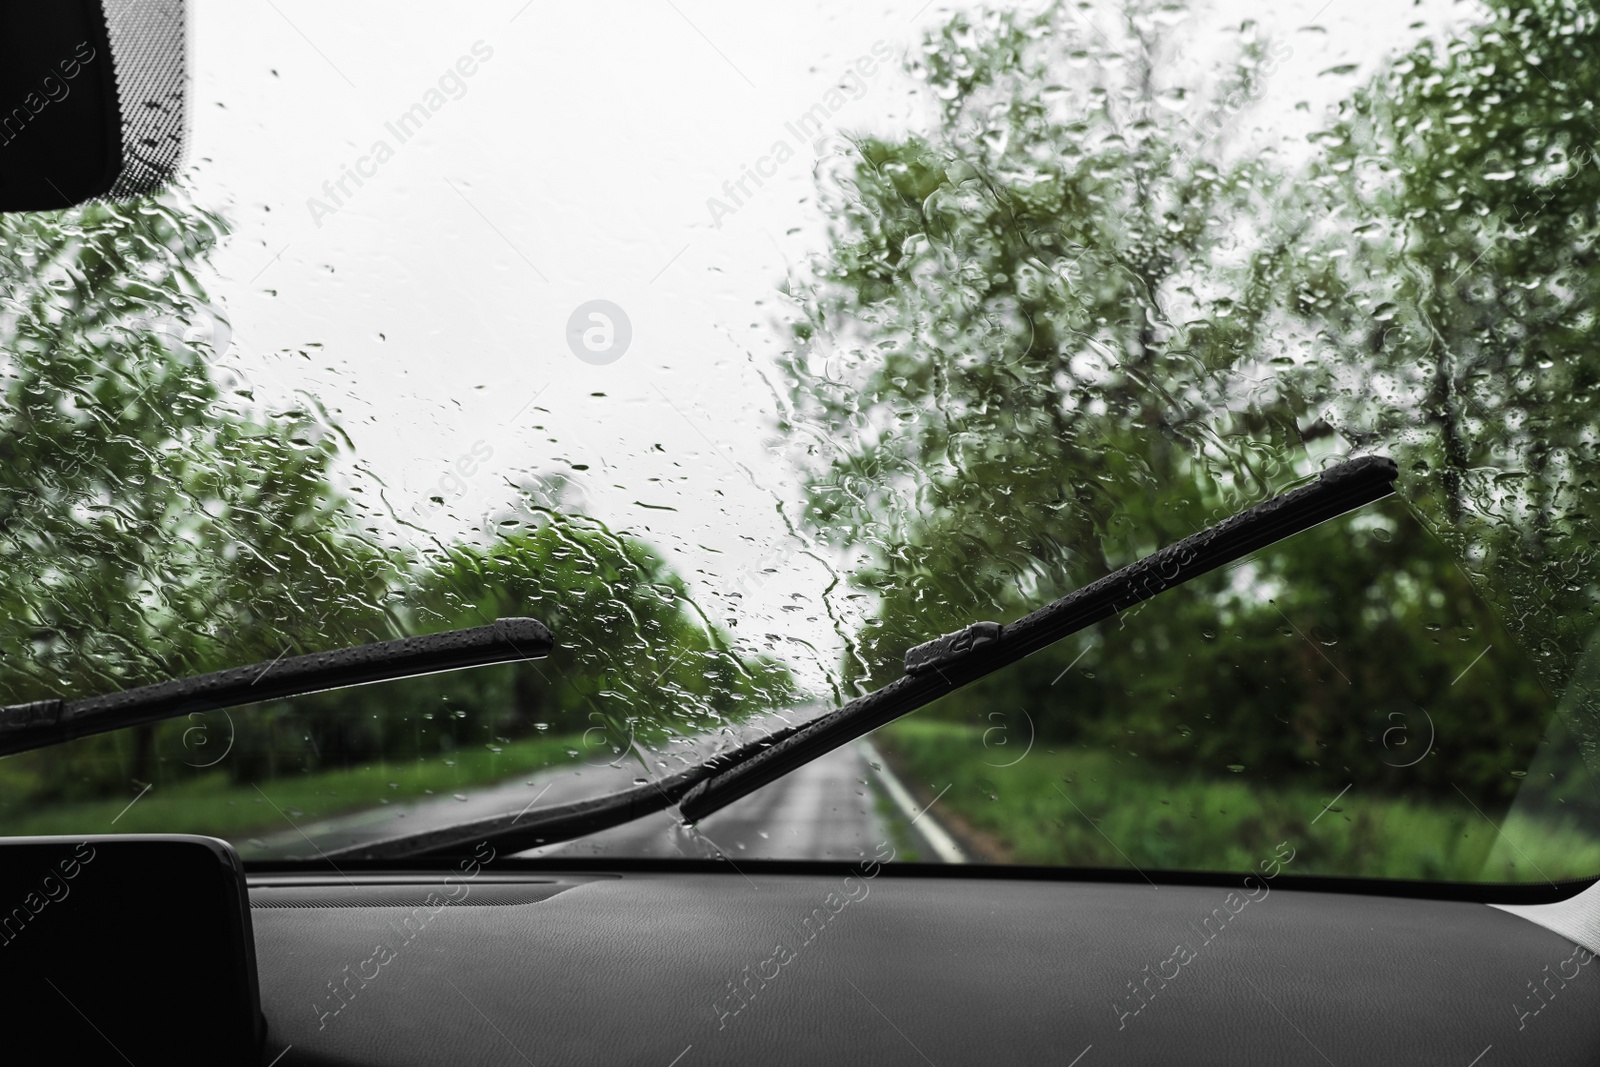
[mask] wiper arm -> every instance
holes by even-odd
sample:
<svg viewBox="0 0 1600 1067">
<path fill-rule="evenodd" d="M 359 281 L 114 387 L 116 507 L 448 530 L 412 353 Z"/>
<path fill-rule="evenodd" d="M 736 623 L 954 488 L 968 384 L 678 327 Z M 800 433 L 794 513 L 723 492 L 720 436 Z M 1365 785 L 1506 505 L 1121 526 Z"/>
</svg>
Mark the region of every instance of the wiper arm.
<svg viewBox="0 0 1600 1067">
<path fill-rule="evenodd" d="M 554 645 L 550 632 L 540 621 L 524 618 L 504 618 L 487 625 L 435 634 L 390 640 L 337 650 L 291 657 L 75 700 L 49 699 L 0 708 L 0 756 L 133 726 L 148 724 L 193 713 L 328 690 L 485 665 L 544 657 Z"/>
<path fill-rule="evenodd" d="M 619 793 L 516 815 L 509 814 L 326 852 L 329 857 L 375 860 L 448 853 L 484 839 L 510 851 L 551 844 L 607 829 L 677 804 L 685 822 L 694 823 L 825 753 L 1049 645 L 1184 582 L 1392 493 L 1398 468 L 1386 457 L 1362 457 L 1325 470 L 1315 482 L 1264 502 L 1141 559 L 1007 625 L 983 621 L 908 650 L 904 676 L 824 716 L 786 728 L 712 758 L 697 767 Z"/>
</svg>

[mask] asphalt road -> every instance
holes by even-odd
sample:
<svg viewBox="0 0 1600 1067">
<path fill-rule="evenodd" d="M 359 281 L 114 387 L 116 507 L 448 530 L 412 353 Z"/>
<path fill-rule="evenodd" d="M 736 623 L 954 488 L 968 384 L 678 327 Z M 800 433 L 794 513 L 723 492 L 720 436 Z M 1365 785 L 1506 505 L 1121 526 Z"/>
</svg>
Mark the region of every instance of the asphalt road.
<svg viewBox="0 0 1600 1067">
<path fill-rule="evenodd" d="M 849 745 L 826 755 L 706 818 L 699 827 L 686 831 L 668 811 L 587 837 L 536 850 L 528 855 L 551 854 L 664 858 L 725 856 L 737 862 L 740 857 L 818 860 L 824 859 L 849 860 L 873 855 L 879 843 L 889 840 L 889 829 L 878 813 L 870 782 L 873 772 L 861 751 Z"/>
<path fill-rule="evenodd" d="M 600 833 L 522 853 L 528 856 L 552 855 L 645 858 L 746 858 L 850 861 L 877 854 L 882 843 L 889 842 L 901 852 L 908 843 L 923 860 L 957 859 L 956 851 L 937 825 L 935 813 L 921 813 L 888 771 L 873 768 L 878 759 L 865 744 L 859 743 L 839 748 L 703 820 L 699 828 L 685 829 L 671 812 L 659 812 Z M 237 844 L 245 858 L 304 857 L 347 845 L 590 797 L 642 781 L 642 770 L 637 764 L 541 771 L 531 776 L 448 796 L 432 797 L 312 822 L 300 822 L 284 811 L 285 831 Z"/>
</svg>

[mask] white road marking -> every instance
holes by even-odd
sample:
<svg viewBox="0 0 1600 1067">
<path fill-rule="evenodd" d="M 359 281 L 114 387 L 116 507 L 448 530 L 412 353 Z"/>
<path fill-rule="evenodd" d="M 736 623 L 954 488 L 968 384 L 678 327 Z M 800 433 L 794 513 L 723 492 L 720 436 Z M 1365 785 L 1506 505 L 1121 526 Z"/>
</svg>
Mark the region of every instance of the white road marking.
<svg viewBox="0 0 1600 1067">
<path fill-rule="evenodd" d="M 911 795 L 893 772 L 878 750 L 869 741 L 863 740 L 858 742 L 869 763 L 877 768 L 876 773 L 890 799 L 908 820 L 915 822 L 925 812 L 919 812 Z M 942 862 L 960 864 L 967 862 L 963 853 L 952 837 L 935 820 L 931 819 L 919 829 Z"/>
</svg>

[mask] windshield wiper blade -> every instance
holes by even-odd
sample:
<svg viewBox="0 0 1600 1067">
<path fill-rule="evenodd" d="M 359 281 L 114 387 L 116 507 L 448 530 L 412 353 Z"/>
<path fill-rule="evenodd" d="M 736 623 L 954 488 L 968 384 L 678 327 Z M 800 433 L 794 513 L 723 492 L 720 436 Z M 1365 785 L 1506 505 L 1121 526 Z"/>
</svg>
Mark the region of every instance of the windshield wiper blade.
<svg viewBox="0 0 1600 1067">
<path fill-rule="evenodd" d="M 1347 461 L 1322 472 L 1314 482 L 1254 506 L 1103 577 L 1007 625 L 984 621 L 910 649 L 905 656 L 906 673 L 895 681 L 793 731 L 785 739 L 695 786 L 679 804 L 684 820 L 693 823 L 817 757 L 1018 660 L 1195 577 L 1238 560 L 1262 548 L 1393 493 L 1397 464 L 1385 457 L 1370 456 Z"/>
<path fill-rule="evenodd" d="M 706 776 L 706 763 L 625 790 L 572 802 L 488 817 L 390 838 L 340 847 L 312 846 L 323 861 L 389 861 L 431 856 L 453 856 L 482 842 L 492 843 L 499 852 L 511 853 L 572 840 L 666 810 L 678 802 L 688 790 Z M 772 743 L 768 737 L 745 747 L 751 749 Z M 731 750 L 728 755 L 737 758 L 746 753 L 744 748 Z"/>
<path fill-rule="evenodd" d="M 539 621 L 526 618 L 503 618 L 487 625 L 291 657 L 75 700 L 49 699 L 0 708 L 0 755 L 7 755 L 106 732 L 165 720 L 193 713 L 359 685 L 481 666 L 544 657 L 554 645 L 550 631 Z"/>
<path fill-rule="evenodd" d="M 555 843 L 597 832 L 678 804 L 683 819 L 691 824 L 820 756 L 969 683 L 1188 580 L 1393 493 L 1398 468 L 1391 459 L 1373 456 L 1348 461 L 1325 470 L 1314 482 L 1254 506 L 1103 577 L 1008 625 L 982 622 L 915 647 L 906 653 L 906 673 L 890 684 L 824 716 L 787 727 L 713 757 L 696 767 L 614 794 L 513 815 L 509 813 L 434 830 L 325 851 L 325 857 L 374 860 L 450 854 L 485 839 L 510 852 Z"/>
</svg>

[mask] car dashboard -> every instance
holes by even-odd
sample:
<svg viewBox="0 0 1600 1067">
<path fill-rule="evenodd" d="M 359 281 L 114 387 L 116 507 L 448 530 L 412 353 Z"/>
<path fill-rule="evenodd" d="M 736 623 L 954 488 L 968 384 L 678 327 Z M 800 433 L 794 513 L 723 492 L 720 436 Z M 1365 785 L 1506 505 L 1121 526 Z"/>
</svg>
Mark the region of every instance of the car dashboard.
<svg viewBox="0 0 1600 1067">
<path fill-rule="evenodd" d="M 1120 874 L 957 870 L 912 864 L 681 863 L 421 874 L 253 872 L 249 892 L 268 1048 L 262 1062 L 387 1067 L 412 1064 L 633 1063 L 670 1067 L 761 1062 L 1148 1064 L 1593 1063 L 1600 1059 L 1600 987 L 1590 953 L 1548 929 L 1483 902 L 1529 895 L 1487 886 L 1477 899 L 1432 899 L 1401 883 L 1377 887 L 1309 877 L 1145 879 Z"/>
</svg>

